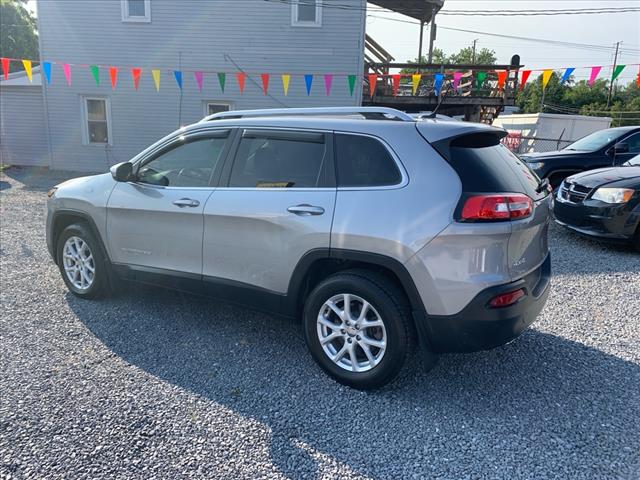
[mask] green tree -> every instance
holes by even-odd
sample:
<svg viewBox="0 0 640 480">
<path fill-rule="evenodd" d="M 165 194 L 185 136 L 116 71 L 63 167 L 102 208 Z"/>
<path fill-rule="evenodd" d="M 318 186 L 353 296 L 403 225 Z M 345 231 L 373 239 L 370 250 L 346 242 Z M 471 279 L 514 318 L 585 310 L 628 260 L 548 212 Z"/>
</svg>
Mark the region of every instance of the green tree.
<svg viewBox="0 0 640 480">
<path fill-rule="evenodd" d="M 11 58 L 22 58 L 36 60 L 38 59 L 38 43 L 36 23 L 35 19 L 25 6 L 27 0 L 0 0 L 0 56 Z"/>
<path fill-rule="evenodd" d="M 533 81 L 529 81 L 524 88 L 516 97 L 516 105 L 523 113 L 540 113 L 543 102 L 542 75 L 540 75 Z M 560 79 L 555 72 L 551 76 L 549 82 L 544 91 L 544 104 L 560 105 L 563 104 L 563 100 L 566 92 L 569 87 L 565 84 L 560 84 Z"/>
<path fill-rule="evenodd" d="M 475 62 L 473 62 L 473 51 L 471 47 L 466 47 L 455 53 L 448 55 L 441 49 L 436 47 L 433 51 L 433 59 L 432 63 L 437 64 L 444 64 L 449 63 L 456 64 L 495 64 L 497 60 L 495 55 L 495 51 L 484 48 L 477 52 Z M 423 55 L 420 59 L 416 58 L 407 62 L 413 64 L 424 63 L 428 63 L 428 58 Z M 405 69 L 402 69 L 400 73 L 412 73 L 416 70 L 413 68 L 409 68 Z"/>
</svg>

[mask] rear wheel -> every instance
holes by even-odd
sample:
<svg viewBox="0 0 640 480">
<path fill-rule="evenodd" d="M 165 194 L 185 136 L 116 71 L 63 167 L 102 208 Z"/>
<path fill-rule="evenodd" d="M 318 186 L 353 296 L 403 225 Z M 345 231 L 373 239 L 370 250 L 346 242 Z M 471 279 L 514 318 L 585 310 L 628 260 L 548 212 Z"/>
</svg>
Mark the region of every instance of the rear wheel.
<svg viewBox="0 0 640 480">
<path fill-rule="evenodd" d="M 409 345 L 409 311 L 406 300 L 394 285 L 383 276 L 370 272 L 357 270 L 335 274 L 322 282 L 311 292 L 306 301 L 304 317 L 305 339 L 314 359 L 325 371 L 339 382 L 358 389 L 371 389 L 380 387 L 393 380 L 403 366 Z"/>
</svg>

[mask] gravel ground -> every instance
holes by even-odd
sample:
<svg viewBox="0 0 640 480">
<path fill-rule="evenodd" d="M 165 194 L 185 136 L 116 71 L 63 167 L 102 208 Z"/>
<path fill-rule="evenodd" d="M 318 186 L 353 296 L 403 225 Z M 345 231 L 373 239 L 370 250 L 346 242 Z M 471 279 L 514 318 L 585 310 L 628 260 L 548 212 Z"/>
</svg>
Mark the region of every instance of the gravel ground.
<svg viewBox="0 0 640 480">
<path fill-rule="evenodd" d="M 44 229 L 46 190 L 62 177 L 29 169 L 9 169 L 1 179 L 0 462 L 0 478 L 448 478 L 455 479 L 478 478 L 640 478 L 640 256 L 627 249 L 602 245 L 555 228 L 551 231 L 554 277 L 551 298 L 535 326 L 509 345 L 485 353 L 443 356 L 433 372 L 423 373 L 418 358 L 411 360 L 397 381 L 381 391 L 366 394 L 340 386 L 321 373 L 308 354 L 297 326 L 234 306 L 155 289 L 135 287 L 115 299 L 82 302 L 68 293 L 46 250 Z"/>
</svg>

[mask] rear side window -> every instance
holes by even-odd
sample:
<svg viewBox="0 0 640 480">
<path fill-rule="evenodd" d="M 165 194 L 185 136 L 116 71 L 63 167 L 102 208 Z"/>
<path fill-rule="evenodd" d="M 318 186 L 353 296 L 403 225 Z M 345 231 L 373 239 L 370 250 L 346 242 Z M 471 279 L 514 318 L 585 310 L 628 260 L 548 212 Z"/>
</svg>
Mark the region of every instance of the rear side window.
<svg viewBox="0 0 640 480">
<path fill-rule="evenodd" d="M 401 180 L 401 174 L 394 160 L 385 146 L 375 138 L 357 135 L 335 134 L 336 148 L 337 178 L 339 187 L 363 187 L 397 185 Z"/>
<path fill-rule="evenodd" d="M 237 151 L 229 183 L 229 187 L 276 188 L 299 188 L 322 187 L 328 185 L 326 163 L 332 161 L 332 157 L 328 155 L 328 149 L 325 134 L 321 133 L 289 132 L 285 131 L 259 131 L 245 130 Z"/>
</svg>

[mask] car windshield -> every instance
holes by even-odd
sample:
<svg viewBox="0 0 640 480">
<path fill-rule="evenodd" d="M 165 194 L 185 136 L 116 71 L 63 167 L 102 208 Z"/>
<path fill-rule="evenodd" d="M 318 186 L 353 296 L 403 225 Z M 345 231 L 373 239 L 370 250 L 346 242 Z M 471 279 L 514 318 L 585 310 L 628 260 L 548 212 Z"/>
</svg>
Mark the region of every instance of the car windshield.
<svg viewBox="0 0 640 480">
<path fill-rule="evenodd" d="M 624 166 L 640 166 L 640 155 L 637 155 L 624 163 Z"/>
<path fill-rule="evenodd" d="M 591 134 L 576 141 L 565 148 L 565 150 L 571 150 L 593 152 L 598 150 L 615 140 L 620 136 L 620 132 L 616 130 L 606 129 Z"/>
</svg>

